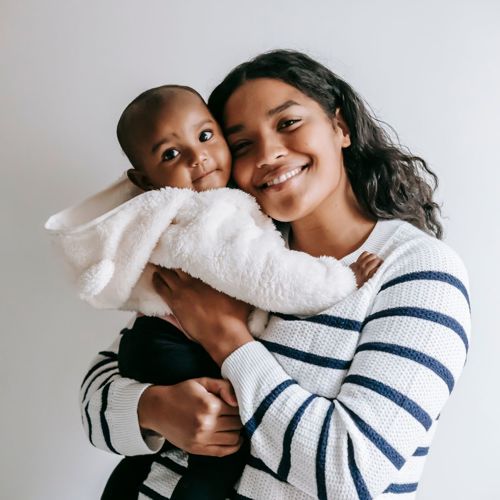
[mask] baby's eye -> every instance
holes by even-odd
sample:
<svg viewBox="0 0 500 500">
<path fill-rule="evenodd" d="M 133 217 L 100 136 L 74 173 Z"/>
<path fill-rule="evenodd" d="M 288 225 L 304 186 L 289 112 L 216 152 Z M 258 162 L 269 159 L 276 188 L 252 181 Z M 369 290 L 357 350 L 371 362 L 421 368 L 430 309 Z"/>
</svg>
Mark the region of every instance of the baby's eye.
<svg viewBox="0 0 500 500">
<path fill-rule="evenodd" d="M 281 130 L 290 127 L 295 124 L 301 121 L 300 119 L 285 119 L 287 120 L 283 120 L 278 123 L 278 130 Z"/>
<path fill-rule="evenodd" d="M 210 130 L 203 130 L 199 136 L 200 143 L 201 142 L 205 142 L 211 139 L 213 136 L 214 135 L 212 131 Z"/>
<path fill-rule="evenodd" d="M 169 149 L 167 149 L 162 155 L 162 161 L 170 161 L 177 157 L 180 153 L 177 149 L 171 148 Z"/>
</svg>

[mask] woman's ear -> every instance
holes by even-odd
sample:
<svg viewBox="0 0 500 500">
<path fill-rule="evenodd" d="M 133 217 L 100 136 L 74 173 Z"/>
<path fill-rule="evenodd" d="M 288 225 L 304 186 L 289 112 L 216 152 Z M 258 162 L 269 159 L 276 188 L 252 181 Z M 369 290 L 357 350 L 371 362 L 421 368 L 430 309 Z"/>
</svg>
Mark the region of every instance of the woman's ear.
<svg viewBox="0 0 500 500">
<path fill-rule="evenodd" d="M 342 148 L 349 147 L 351 145 L 350 132 L 346 122 L 345 121 L 339 108 L 338 107 L 332 119 L 334 128 L 336 131 L 337 127 L 342 133 Z"/>
<path fill-rule="evenodd" d="M 142 190 L 147 191 L 153 189 L 153 187 L 147 178 L 146 174 L 138 169 L 133 168 L 128 170 L 127 171 L 127 175 L 130 181 Z"/>
</svg>

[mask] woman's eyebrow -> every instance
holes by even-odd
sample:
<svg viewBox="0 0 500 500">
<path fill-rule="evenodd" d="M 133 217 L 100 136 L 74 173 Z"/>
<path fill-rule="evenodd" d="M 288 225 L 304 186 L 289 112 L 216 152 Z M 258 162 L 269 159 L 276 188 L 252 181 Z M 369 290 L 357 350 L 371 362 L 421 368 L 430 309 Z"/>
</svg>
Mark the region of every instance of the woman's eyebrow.
<svg viewBox="0 0 500 500">
<path fill-rule="evenodd" d="M 287 100 L 287 101 L 274 108 L 273 108 L 266 113 L 267 116 L 270 117 L 278 113 L 283 111 L 288 108 L 295 105 L 299 105 L 300 104 L 292 100 Z"/>
<path fill-rule="evenodd" d="M 279 113 L 292 106 L 301 105 L 295 101 L 291 100 L 287 100 L 287 101 L 273 108 L 266 112 L 266 116 L 271 117 Z M 244 125 L 240 124 L 235 125 L 225 129 L 225 133 L 226 137 L 232 134 L 239 132 L 244 129 Z"/>
</svg>

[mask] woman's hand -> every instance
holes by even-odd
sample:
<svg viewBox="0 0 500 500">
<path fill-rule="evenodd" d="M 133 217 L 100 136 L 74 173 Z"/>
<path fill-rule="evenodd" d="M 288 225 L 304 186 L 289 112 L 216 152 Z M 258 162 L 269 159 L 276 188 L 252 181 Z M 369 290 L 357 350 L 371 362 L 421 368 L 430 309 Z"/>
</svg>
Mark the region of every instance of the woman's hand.
<svg viewBox="0 0 500 500">
<path fill-rule="evenodd" d="M 185 381 L 171 386 L 150 386 L 143 393 L 139 401 L 138 410 L 139 423 L 141 428 L 151 430 L 161 435 L 176 447 L 193 454 L 221 457 L 235 453 L 241 446 L 243 441 L 240 431 L 242 427 L 238 411 L 236 398 L 229 382 L 225 380 L 206 378 L 200 378 Z"/>
<path fill-rule="evenodd" d="M 247 321 L 251 306 L 217 291 L 204 283 L 179 270 L 170 270 L 159 268 L 153 277 L 153 283 L 157 292 L 169 306 L 183 329 L 191 338 L 200 343 L 217 363 L 221 365 L 227 356 L 242 345 L 253 340 L 247 326 Z"/>
</svg>

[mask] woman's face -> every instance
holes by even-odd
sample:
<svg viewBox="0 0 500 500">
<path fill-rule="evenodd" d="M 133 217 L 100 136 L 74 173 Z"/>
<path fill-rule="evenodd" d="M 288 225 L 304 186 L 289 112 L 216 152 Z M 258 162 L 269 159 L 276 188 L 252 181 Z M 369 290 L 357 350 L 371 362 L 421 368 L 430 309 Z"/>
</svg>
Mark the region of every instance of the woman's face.
<svg viewBox="0 0 500 500">
<path fill-rule="evenodd" d="M 277 220 L 288 222 L 296 221 L 311 215 L 325 204 L 331 203 L 337 196 L 344 196 L 343 181 L 345 177 L 342 149 L 350 144 L 349 133 L 340 115 L 329 117 L 317 102 L 307 96 L 294 87 L 279 80 L 261 78 L 246 82 L 233 93 L 226 104 L 224 117 L 226 137 L 233 155 L 233 177 L 238 186 L 255 197 L 265 213 Z"/>
</svg>

